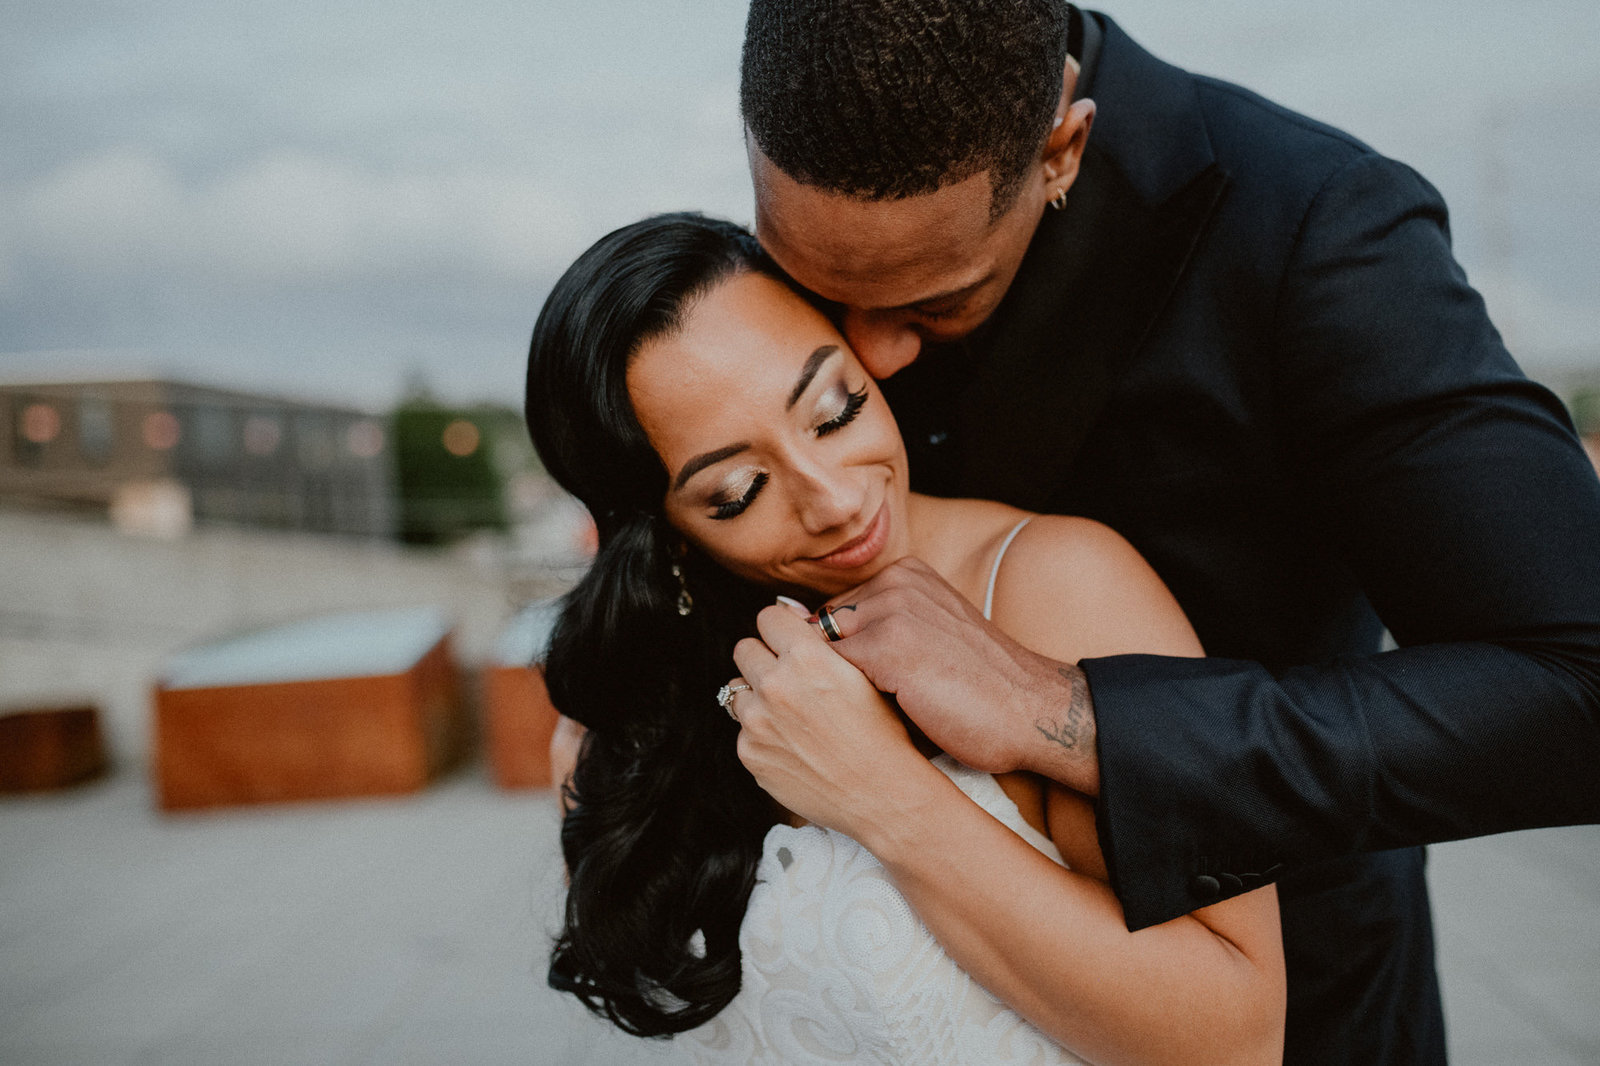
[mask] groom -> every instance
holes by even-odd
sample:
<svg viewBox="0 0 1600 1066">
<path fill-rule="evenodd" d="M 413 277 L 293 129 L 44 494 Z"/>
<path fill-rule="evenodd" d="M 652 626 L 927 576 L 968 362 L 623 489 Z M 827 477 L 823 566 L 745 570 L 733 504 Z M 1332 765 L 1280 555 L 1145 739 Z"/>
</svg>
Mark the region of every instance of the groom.
<svg viewBox="0 0 1600 1066">
<path fill-rule="evenodd" d="M 841 602 L 838 652 L 861 668 L 946 750 L 982 770 L 1033 769 L 1099 798 L 1099 834 L 1130 928 L 1140 928 L 1268 882 L 1279 885 L 1290 985 L 1287 1062 L 1439 1063 L 1445 1054 L 1420 843 L 1540 825 L 1600 820 L 1600 489 L 1557 400 L 1521 376 L 1450 253 L 1444 205 L 1423 178 L 1347 136 L 1230 85 L 1188 74 L 1148 55 L 1109 18 L 1045 0 L 1024 2 L 753 0 L 743 53 L 742 96 L 762 244 L 798 282 L 835 304 L 844 332 L 901 419 L 919 489 L 1097 518 L 1129 538 L 1173 589 L 1213 659 L 1131 656 L 1056 665 L 1009 645 L 924 568 L 899 563 Z M 913 803 L 891 779 L 844 787 L 852 730 L 831 705 L 799 696 L 769 712 L 805 720 L 837 746 L 838 762 L 804 761 L 770 742 L 759 716 L 746 716 L 740 755 L 785 807 L 834 828 L 884 803 Z M 1401 647 L 1379 654 L 1385 629 Z"/>
</svg>

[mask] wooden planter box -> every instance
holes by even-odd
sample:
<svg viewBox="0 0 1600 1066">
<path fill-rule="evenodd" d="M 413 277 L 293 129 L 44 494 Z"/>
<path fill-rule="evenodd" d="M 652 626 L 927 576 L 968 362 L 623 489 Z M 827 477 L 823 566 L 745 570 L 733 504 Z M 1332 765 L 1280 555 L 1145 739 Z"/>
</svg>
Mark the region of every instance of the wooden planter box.
<svg viewBox="0 0 1600 1066">
<path fill-rule="evenodd" d="M 0 712 L 0 792 L 15 793 L 60 789 L 95 778 L 105 770 L 107 762 L 97 707 L 89 706 L 71 707 L 17 708 Z"/>
<path fill-rule="evenodd" d="M 441 613 L 425 610 L 334 616 L 262 631 L 190 651 L 175 659 L 156 688 L 154 768 L 160 807 L 173 809 L 416 792 L 461 754 L 465 739 L 463 708 L 448 626 Z"/>
<path fill-rule="evenodd" d="M 549 748 L 558 717 L 545 685 L 541 661 L 559 608 L 556 601 L 542 601 L 525 608 L 504 628 L 497 646 L 495 661 L 485 668 L 483 676 L 483 732 L 494 779 L 500 787 L 507 790 L 548 788 L 551 784 Z"/>
</svg>

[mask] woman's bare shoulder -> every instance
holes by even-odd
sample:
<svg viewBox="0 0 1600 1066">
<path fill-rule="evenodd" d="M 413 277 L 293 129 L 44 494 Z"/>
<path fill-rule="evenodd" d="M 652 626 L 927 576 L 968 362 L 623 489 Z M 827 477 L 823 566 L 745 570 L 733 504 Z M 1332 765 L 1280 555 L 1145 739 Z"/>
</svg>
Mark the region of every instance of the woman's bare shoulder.
<svg viewBox="0 0 1600 1066">
<path fill-rule="evenodd" d="M 1199 646 L 1186 620 L 1159 576 L 1125 538 L 1101 522 L 1074 516 L 1037 515 L 1009 546 L 995 582 L 994 621 L 1025 646 L 1070 661 L 1093 656 L 1142 651 L 1164 654 L 1200 654 Z"/>
<path fill-rule="evenodd" d="M 1030 517 L 1030 512 L 998 502 L 976 499 L 956 499 L 921 497 L 918 521 L 932 534 L 925 541 L 923 559 L 966 596 L 981 606 L 981 596 L 988 579 L 990 566 L 1003 540 L 1016 523 Z"/>
<path fill-rule="evenodd" d="M 1079 516 L 1038 514 L 1019 532 L 1007 550 L 1002 569 L 1002 581 L 1009 570 L 1014 576 L 1023 571 L 1032 579 L 1042 580 L 1072 588 L 1081 588 L 1086 580 L 1116 583 L 1131 578 L 1141 578 L 1149 572 L 1148 564 L 1126 539 L 1103 523 Z"/>
<path fill-rule="evenodd" d="M 1010 505 L 994 501 L 978 499 L 949 499 L 938 501 L 952 524 L 966 531 L 965 540 L 969 549 L 981 552 L 982 546 L 1001 537 L 1018 522 L 1036 516 L 1032 513 Z"/>
</svg>

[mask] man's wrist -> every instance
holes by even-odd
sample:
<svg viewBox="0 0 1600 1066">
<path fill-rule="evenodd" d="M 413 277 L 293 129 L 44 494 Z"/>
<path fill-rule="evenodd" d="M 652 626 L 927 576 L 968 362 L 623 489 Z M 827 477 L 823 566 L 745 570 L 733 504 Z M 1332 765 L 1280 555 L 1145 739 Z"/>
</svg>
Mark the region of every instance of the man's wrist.
<svg viewBox="0 0 1600 1066">
<path fill-rule="evenodd" d="M 1096 726 L 1093 702 L 1085 674 L 1077 665 L 1047 661 L 1049 673 L 1043 678 L 1032 704 L 1032 735 L 1026 748 L 1024 768 L 1089 796 L 1097 796 L 1099 791 L 1099 773 Z"/>
</svg>

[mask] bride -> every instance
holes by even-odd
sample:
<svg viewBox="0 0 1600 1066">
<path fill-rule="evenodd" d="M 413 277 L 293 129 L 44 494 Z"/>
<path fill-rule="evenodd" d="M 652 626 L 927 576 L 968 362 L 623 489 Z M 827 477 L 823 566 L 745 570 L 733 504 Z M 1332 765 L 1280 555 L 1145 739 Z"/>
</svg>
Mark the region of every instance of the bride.
<svg viewBox="0 0 1600 1066">
<path fill-rule="evenodd" d="M 843 833 L 799 822 L 762 792 L 738 759 L 738 712 L 751 713 L 774 678 L 798 670 L 828 699 L 876 706 L 873 729 L 905 730 L 904 720 L 782 595 L 819 605 L 908 555 L 923 561 L 1021 645 L 1060 661 L 1128 652 L 1201 655 L 1197 640 L 1165 587 L 1129 545 L 1103 526 L 1079 518 L 1031 515 L 994 502 L 932 498 L 909 492 L 904 443 L 876 387 L 827 317 L 787 284 L 745 230 L 686 213 L 648 219 L 609 234 L 578 259 L 555 286 L 535 325 L 528 372 L 526 419 L 547 470 L 592 512 L 600 543 L 592 566 L 566 600 L 545 664 L 555 704 L 584 730 L 566 790 L 561 842 L 571 882 L 548 979 L 626 1031 L 641 1036 L 686 1035 L 680 1042 L 698 1063 L 1265 1063 L 1282 1061 L 1284 975 L 1275 890 L 1270 886 L 1132 934 L 1106 881 L 1090 801 L 1038 776 L 981 774 L 932 751 L 929 765 L 969 797 L 976 822 L 916 828 L 949 833 L 952 872 L 993 892 L 1039 900 L 1038 939 L 1022 954 L 940 914 L 917 914 L 873 852 Z M 1004 869 L 958 870 L 960 833 L 1015 833 L 1017 861 Z M 915 821 L 916 811 L 884 811 L 885 823 Z"/>
</svg>

